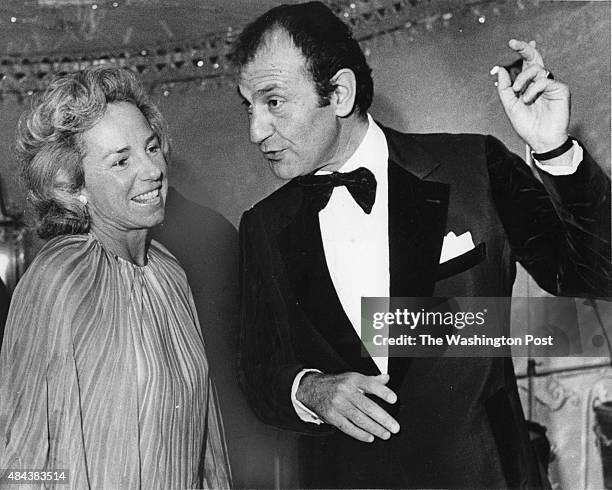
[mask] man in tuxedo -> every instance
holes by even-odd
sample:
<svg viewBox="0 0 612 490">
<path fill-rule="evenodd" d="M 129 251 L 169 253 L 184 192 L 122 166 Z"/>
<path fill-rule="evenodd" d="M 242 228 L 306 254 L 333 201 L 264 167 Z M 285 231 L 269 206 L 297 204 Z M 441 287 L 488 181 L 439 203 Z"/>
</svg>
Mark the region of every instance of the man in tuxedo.
<svg viewBox="0 0 612 490">
<path fill-rule="evenodd" d="M 546 290 L 559 295 L 610 295 L 610 181 L 577 142 L 568 136 L 569 89 L 550 77 L 534 44 L 513 40 L 508 45 L 523 58 L 522 70 L 513 84 L 505 68 L 494 67 L 499 98 L 516 132 L 534 150 L 533 169 L 490 135 L 403 134 L 377 124 L 367 113 L 373 94 L 371 71 L 348 27 L 320 2 L 272 8 L 244 29 L 234 47 L 233 58 L 238 68 L 238 89 L 249 116 L 251 141 L 259 147 L 274 174 L 289 182 L 243 214 L 240 230 L 242 258 L 242 317 L 240 359 L 241 381 L 254 411 L 264 421 L 280 428 L 302 432 L 303 487 L 403 487 L 539 487 L 548 485 L 530 446 L 510 358 L 414 358 L 362 356 L 360 333 L 360 297 L 510 296 L 518 260 Z M 444 250 L 455 237 L 468 237 L 469 246 L 455 258 Z"/>
</svg>

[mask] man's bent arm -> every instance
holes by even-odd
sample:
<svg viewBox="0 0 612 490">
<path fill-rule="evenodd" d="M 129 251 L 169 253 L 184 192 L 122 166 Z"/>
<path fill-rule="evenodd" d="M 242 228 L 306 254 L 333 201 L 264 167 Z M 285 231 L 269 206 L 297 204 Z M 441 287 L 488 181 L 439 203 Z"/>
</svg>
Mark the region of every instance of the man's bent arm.
<svg viewBox="0 0 612 490">
<path fill-rule="evenodd" d="M 496 208 L 504 226 L 515 257 L 544 289 L 555 295 L 587 297 L 606 297 L 612 295 L 612 271 L 610 235 L 610 180 L 585 150 L 581 162 L 573 174 L 556 176 L 542 170 L 542 166 L 535 166 L 542 182 L 534 178 L 532 171 L 519 157 L 511 153 L 495 138 L 487 136 L 486 143 L 487 165 Z"/>
</svg>

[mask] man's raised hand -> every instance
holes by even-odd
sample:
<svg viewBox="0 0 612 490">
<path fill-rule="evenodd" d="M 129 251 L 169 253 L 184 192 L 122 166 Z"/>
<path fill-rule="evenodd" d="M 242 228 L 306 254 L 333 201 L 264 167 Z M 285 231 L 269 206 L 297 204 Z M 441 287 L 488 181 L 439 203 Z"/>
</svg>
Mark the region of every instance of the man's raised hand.
<svg viewBox="0 0 612 490">
<path fill-rule="evenodd" d="M 516 40 L 511 40 L 508 46 L 523 58 L 522 71 L 512 84 L 509 74 L 503 67 L 497 66 L 491 70 L 491 75 L 497 75 L 497 90 L 504 109 L 513 127 L 519 136 L 537 153 L 543 153 L 559 147 L 566 141 L 570 114 L 570 94 L 568 86 L 561 82 L 548 78 L 549 73 L 544 66 L 542 57 L 536 48 L 535 41 L 527 42 Z"/>
</svg>

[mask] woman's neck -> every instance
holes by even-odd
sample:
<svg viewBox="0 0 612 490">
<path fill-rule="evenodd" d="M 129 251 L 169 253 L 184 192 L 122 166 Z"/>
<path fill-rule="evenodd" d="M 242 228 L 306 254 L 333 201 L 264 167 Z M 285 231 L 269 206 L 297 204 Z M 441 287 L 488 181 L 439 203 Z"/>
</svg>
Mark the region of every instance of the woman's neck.
<svg viewBox="0 0 612 490">
<path fill-rule="evenodd" d="M 148 229 L 136 230 L 132 230 L 123 232 L 115 229 L 110 230 L 103 226 L 96 226 L 92 224 L 91 230 L 107 251 L 121 258 L 140 266 L 146 265 L 147 261 L 148 233 Z"/>
</svg>

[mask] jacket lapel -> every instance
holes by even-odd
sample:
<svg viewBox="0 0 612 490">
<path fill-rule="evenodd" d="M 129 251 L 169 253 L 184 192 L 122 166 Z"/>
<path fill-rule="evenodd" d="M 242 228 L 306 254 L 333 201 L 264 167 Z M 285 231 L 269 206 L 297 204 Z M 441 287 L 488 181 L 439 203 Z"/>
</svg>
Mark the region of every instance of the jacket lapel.
<svg viewBox="0 0 612 490">
<path fill-rule="evenodd" d="M 307 200 L 303 199 L 301 206 L 278 235 L 279 248 L 285 264 L 290 285 L 300 306 L 317 332 L 333 349 L 343 362 L 333 366 L 328 359 L 321 359 L 322 364 L 316 367 L 331 369 L 336 372 L 351 370 L 373 375 L 380 374 L 371 358 L 362 356 L 362 343 L 345 313 L 338 297 L 326 263 L 319 222 L 318 213 L 311 209 Z"/>
<path fill-rule="evenodd" d="M 449 188 L 447 184 L 425 180 L 440 164 L 409 136 L 401 134 L 383 127 L 389 148 L 388 183 L 389 221 L 389 249 L 390 297 L 429 297 L 433 294 L 437 269 L 443 241 L 448 210 Z M 402 356 L 401 347 L 397 347 L 398 352 L 394 353 L 392 346 L 389 351 L 389 361 L 388 368 L 390 376 L 389 388 L 398 394 L 406 372 L 412 359 Z M 395 309 L 392 300 L 389 308 Z"/>
<path fill-rule="evenodd" d="M 390 272 L 390 296 L 400 297 L 402 296 L 427 297 L 432 295 L 440 256 L 447 216 L 449 191 L 448 185 L 436 182 L 421 181 L 398 164 L 390 160 L 389 165 L 389 250 Z"/>
<path fill-rule="evenodd" d="M 386 136 L 389 148 L 388 178 L 389 182 L 389 222 L 390 296 L 430 297 L 433 292 L 446 222 L 448 208 L 449 188 L 447 184 L 425 180 L 440 165 L 411 137 L 381 126 Z M 312 212 L 299 187 L 294 191 L 294 201 L 285 210 L 284 223 L 278 235 L 279 247 L 295 297 L 317 331 L 330 345 L 348 368 L 374 376 L 380 372 L 371 358 L 362 356 L 362 345 L 339 300 L 326 264 L 317 212 Z M 400 386 L 409 358 L 394 357 L 390 352 L 389 371 L 391 375 L 390 387 L 395 390 Z"/>
</svg>

